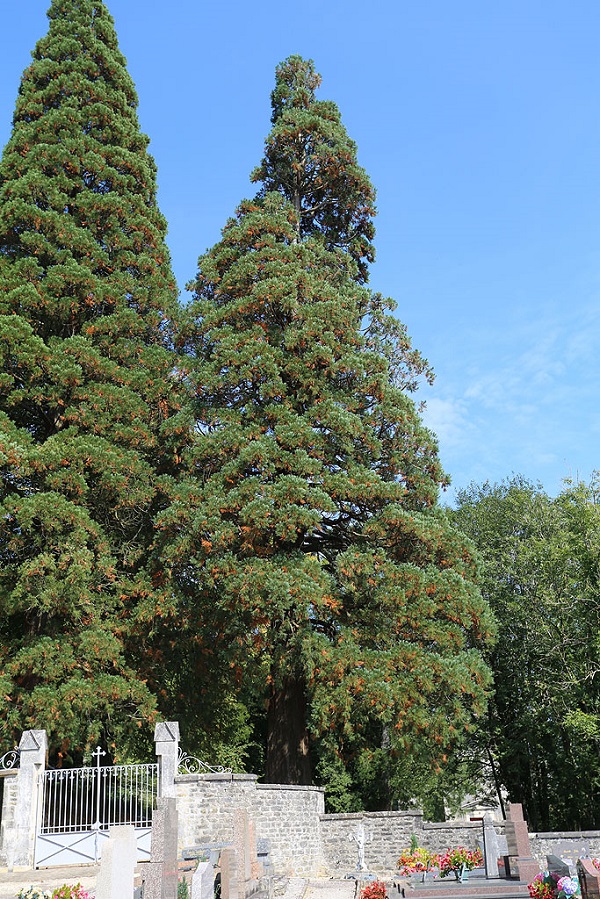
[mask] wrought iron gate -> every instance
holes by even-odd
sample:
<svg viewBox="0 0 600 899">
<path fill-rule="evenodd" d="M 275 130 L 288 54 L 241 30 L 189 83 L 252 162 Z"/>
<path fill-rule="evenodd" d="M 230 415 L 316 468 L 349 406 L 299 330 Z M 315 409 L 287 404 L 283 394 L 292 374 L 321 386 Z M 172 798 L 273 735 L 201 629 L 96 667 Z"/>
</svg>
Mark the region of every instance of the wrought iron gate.
<svg viewBox="0 0 600 899">
<path fill-rule="evenodd" d="M 95 767 L 49 770 L 42 773 L 43 785 L 40 818 L 36 840 L 35 867 L 44 867 L 95 862 L 100 858 L 104 841 L 108 838 L 108 828 L 115 825 L 134 825 L 138 841 L 138 860 L 149 859 L 152 816 L 159 790 L 158 764 L 99 766 L 101 750 L 94 752 L 98 763 Z"/>
</svg>

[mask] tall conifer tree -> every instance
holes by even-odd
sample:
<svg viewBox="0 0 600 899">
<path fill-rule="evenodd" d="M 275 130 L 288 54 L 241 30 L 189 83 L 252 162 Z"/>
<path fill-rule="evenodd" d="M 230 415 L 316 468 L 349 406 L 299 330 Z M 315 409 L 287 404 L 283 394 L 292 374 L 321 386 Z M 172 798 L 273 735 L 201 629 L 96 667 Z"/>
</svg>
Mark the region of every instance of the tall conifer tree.
<svg viewBox="0 0 600 899">
<path fill-rule="evenodd" d="M 118 45 L 112 18 L 102 0 L 52 0 L 49 33 L 36 45 L 32 62 L 22 77 L 11 136 L 0 163 L 0 536 L 0 715 L 14 736 L 25 727 L 46 727 L 53 752 L 77 757 L 99 739 L 123 752 L 142 722 L 150 718 L 155 702 L 149 667 L 140 660 L 152 653 L 147 641 L 153 622 L 165 613 L 160 568 L 152 559 L 153 517 L 166 501 L 159 485 L 172 469 L 180 437 L 174 417 L 179 405 L 173 379 L 172 325 L 177 312 L 177 294 L 165 240 L 166 225 L 156 203 L 156 171 L 137 120 L 135 90 Z"/>
<path fill-rule="evenodd" d="M 262 184 L 256 199 L 244 202 L 224 230 L 222 240 L 199 260 L 189 349 L 195 356 L 197 438 L 193 458 L 195 477 L 162 519 L 176 579 L 204 625 L 220 636 L 220 664 L 243 678 L 264 677 L 268 692 L 266 778 L 272 782 L 310 782 L 309 732 L 332 734 L 339 749 L 350 734 L 375 728 L 381 740 L 407 746 L 417 733 L 434 746 L 436 759 L 483 703 L 487 672 L 476 645 L 491 629 L 490 615 L 473 582 L 476 567 L 469 547 L 453 530 L 435 501 L 444 478 L 433 437 L 423 426 L 409 392 L 428 369 L 389 310 L 394 305 L 364 287 L 372 254 L 374 193 L 333 103 L 316 100 L 319 78 L 310 62 L 292 56 L 277 69 L 272 125 L 263 161 L 252 178 Z"/>
</svg>

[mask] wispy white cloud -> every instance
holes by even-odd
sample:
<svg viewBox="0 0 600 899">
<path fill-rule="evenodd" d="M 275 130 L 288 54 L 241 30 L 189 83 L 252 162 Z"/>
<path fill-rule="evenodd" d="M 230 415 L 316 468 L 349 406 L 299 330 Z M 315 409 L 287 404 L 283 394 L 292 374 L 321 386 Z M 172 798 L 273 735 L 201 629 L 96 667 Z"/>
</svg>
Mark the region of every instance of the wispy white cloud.
<svg viewBox="0 0 600 899">
<path fill-rule="evenodd" d="M 510 322 L 504 334 L 480 329 L 478 334 L 470 334 L 476 349 L 468 355 L 468 362 L 462 364 L 459 346 L 456 358 L 438 369 L 438 379 L 427 402 L 425 422 L 438 436 L 443 463 L 459 486 L 474 480 L 497 480 L 516 472 L 560 486 L 560 479 L 576 469 L 584 479 L 600 464 L 600 450 L 597 446 L 597 435 L 600 430 L 600 368 L 598 364 L 598 349 L 600 342 L 600 310 L 593 306 L 543 312 L 535 318 Z"/>
<path fill-rule="evenodd" d="M 458 447 L 464 444 L 467 438 L 467 434 L 473 430 L 473 424 L 469 417 L 468 403 L 459 398 L 445 398 L 434 396 L 426 402 L 423 413 L 423 418 L 426 426 L 436 434 L 440 442 L 449 447 Z"/>
</svg>

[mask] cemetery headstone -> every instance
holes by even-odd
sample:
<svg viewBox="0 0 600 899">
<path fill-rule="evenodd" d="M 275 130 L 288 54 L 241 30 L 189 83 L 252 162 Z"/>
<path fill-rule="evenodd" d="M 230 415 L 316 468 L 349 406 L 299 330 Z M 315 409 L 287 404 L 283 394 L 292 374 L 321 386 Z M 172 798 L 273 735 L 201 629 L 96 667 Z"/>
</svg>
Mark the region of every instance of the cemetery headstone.
<svg viewBox="0 0 600 899">
<path fill-rule="evenodd" d="M 505 859 L 505 866 L 508 877 L 520 879 L 524 883 L 530 883 L 540 870 L 538 862 L 532 857 L 527 826 L 523 816 L 522 803 L 508 803 L 507 817 L 505 825 L 508 853 Z"/>
<path fill-rule="evenodd" d="M 581 891 L 582 899 L 600 899 L 600 872 L 595 866 L 589 858 L 580 858 L 577 862 L 577 870 Z"/>
<path fill-rule="evenodd" d="M 109 831 L 109 838 L 103 847 L 100 865 L 96 883 L 96 899 L 122 899 L 133 894 L 137 847 L 135 827 L 129 826 L 112 826 Z"/>
<path fill-rule="evenodd" d="M 244 809 L 238 809 L 234 812 L 233 823 L 233 843 L 236 854 L 237 867 L 240 879 L 240 886 L 242 886 L 242 897 L 247 893 L 245 886 L 252 878 L 252 856 L 256 857 L 256 846 L 254 840 L 254 852 L 251 851 L 251 832 L 248 814 Z"/>
<path fill-rule="evenodd" d="M 215 875 L 213 865 L 208 861 L 199 863 L 192 877 L 191 892 L 191 899 L 213 899 Z"/>
<path fill-rule="evenodd" d="M 489 813 L 485 813 L 483 820 L 483 846 L 482 851 L 484 859 L 486 878 L 491 879 L 499 877 L 498 859 L 502 856 L 507 854 L 506 838 L 504 836 L 500 837 L 496 832 L 492 817 Z"/>
<path fill-rule="evenodd" d="M 227 847 L 222 850 L 220 858 L 221 878 L 221 895 L 222 899 L 243 899 L 240 889 L 236 852 L 234 847 Z"/>
<path fill-rule="evenodd" d="M 177 899 L 178 868 L 177 855 L 178 817 L 175 798 L 160 798 L 157 802 L 157 809 L 154 813 L 152 826 L 151 847 L 151 861 L 144 864 L 143 880 L 144 886 L 144 899 Z"/>
<path fill-rule="evenodd" d="M 564 876 L 569 876 L 570 872 L 569 865 L 561 858 L 554 854 L 546 855 L 547 866 L 549 873 L 555 874 L 560 878 Z"/>
</svg>

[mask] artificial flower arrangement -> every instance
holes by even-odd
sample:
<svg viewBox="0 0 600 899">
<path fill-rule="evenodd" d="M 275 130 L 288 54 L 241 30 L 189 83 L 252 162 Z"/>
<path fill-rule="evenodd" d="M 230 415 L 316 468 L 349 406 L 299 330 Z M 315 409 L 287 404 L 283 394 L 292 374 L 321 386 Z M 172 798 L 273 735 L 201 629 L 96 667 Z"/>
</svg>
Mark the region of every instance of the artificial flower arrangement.
<svg viewBox="0 0 600 899">
<path fill-rule="evenodd" d="M 92 899 L 89 893 L 79 883 L 73 886 L 65 884 L 51 891 L 45 891 L 33 886 L 26 888 L 22 888 L 17 895 L 16 899 Z"/>
<path fill-rule="evenodd" d="M 529 892 L 531 899 L 572 899 L 572 897 L 580 895 L 578 878 L 566 875 L 562 877 L 558 874 L 546 871 L 547 872 L 538 874 L 528 886 Z"/>
<path fill-rule="evenodd" d="M 361 889 L 360 894 L 360 899 L 386 899 L 387 895 L 387 891 L 385 883 L 379 880 L 375 880 Z"/>
<path fill-rule="evenodd" d="M 470 871 L 483 864 L 483 857 L 481 852 L 478 848 L 474 850 L 469 850 L 462 846 L 452 849 L 448 849 L 445 853 L 441 854 L 437 857 L 437 861 L 440 871 L 440 876 L 443 878 L 454 874 L 458 880 L 466 871 Z"/>
<path fill-rule="evenodd" d="M 437 865 L 437 855 L 430 853 L 427 849 L 417 846 L 403 849 L 397 863 L 400 875 L 405 876 L 417 873 L 426 873 L 433 867 Z"/>
<path fill-rule="evenodd" d="M 452 849 L 447 849 L 445 853 L 438 854 L 432 853 L 421 847 L 411 845 L 410 849 L 403 850 L 398 861 L 399 873 L 404 876 L 417 873 L 422 874 L 424 879 L 427 873 L 434 868 L 439 868 L 440 877 L 445 877 L 454 874 L 458 880 L 466 871 L 470 871 L 483 863 L 483 856 L 479 849 L 469 850 L 462 846 Z"/>
</svg>

